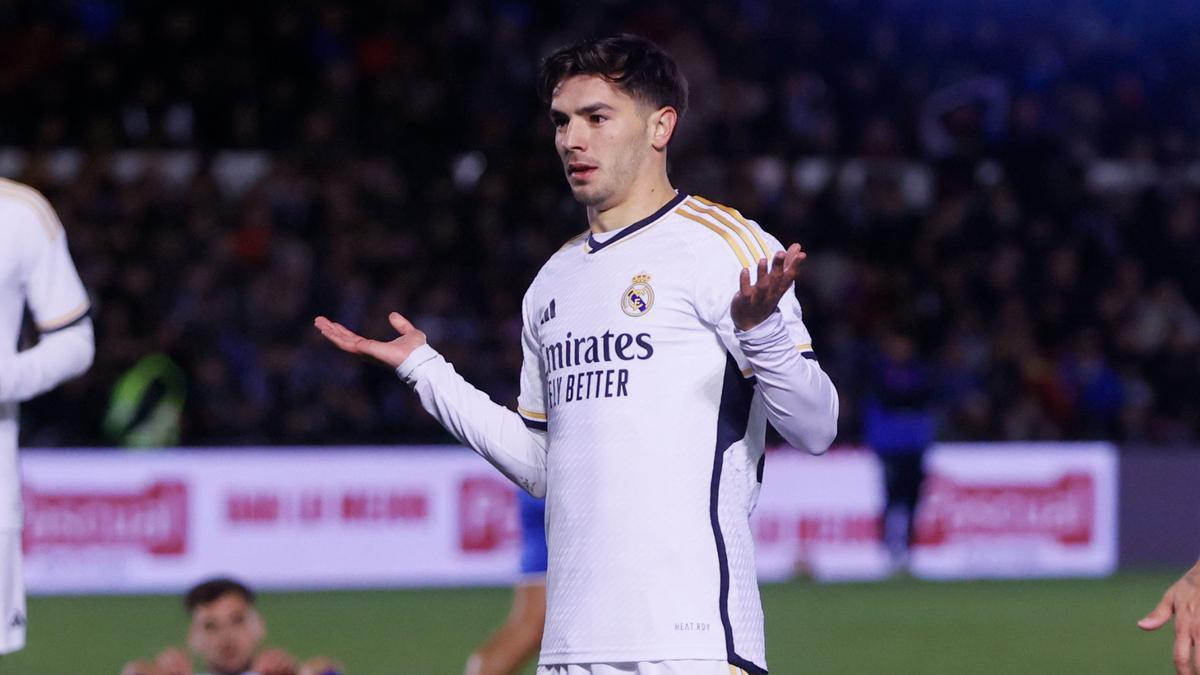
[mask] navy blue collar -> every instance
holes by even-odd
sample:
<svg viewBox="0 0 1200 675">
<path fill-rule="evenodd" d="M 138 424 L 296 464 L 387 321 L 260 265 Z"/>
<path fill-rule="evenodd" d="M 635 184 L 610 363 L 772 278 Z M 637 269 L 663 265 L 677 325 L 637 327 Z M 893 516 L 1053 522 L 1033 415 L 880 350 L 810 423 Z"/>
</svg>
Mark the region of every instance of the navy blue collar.
<svg viewBox="0 0 1200 675">
<path fill-rule="evenodd" d="M 601 242 L 596 240 L 589 231 L 587 242 L 588 252 L 593 253 L 622 239 L 646 227 L 659 219 L 689 196 L 681 191 L 677 191 L 676 196 L 654 213 L 626 227 L 611 237 Z"/>
</svg>

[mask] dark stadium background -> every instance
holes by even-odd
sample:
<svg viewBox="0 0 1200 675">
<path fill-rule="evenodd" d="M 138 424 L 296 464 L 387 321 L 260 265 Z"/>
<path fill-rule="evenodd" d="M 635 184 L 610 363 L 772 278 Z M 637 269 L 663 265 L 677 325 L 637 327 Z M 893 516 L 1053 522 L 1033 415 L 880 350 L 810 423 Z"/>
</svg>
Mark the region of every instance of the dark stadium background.
<svg viewBox="0 0 1200 675">
<path fill-rule="evenodd" d="M 861 442 L 861 405 L 883 335 L 909 334 L 936 380 L 939 440 L 1110 440 L 1166 460 L 1197 477 L 1200 370 L 1200 4 L 1183 0 L 935 2 L 931 0 L 631 2 L 161 2 L 0 1 L 0 174 L 37 186 L 57 208 L 94 307 L 98 352 L 90 374 L 22 408 L 22 446 L 118 446 L 128 425 L 105 424 L 117 380 L 150 353 L 170 358 L 185 394 L 177 442 L 192 446 L 451 442 L 391 373 L 335 354 L 310 326 L 321 312 L 372 335 L 387 336 L 386 311 L 403 310 L 463 374 L 502 403 L 516 400 L 520 294 L 547 255 L 587 224 L 564 184 L 534 80 L 539 58 L 574 38 L 626 30 L 652 37 L 676 57 L 690 81 L 692 106 L 671 149 L 671 177 L 678 188 L 734 205 L 785 242 L 800 241 L 811 254 L 797 289 L 822 362 L 842 394 L 839 444 Z M 1156 575 L 1046 591 L 1091 612 L 1080 597 L 1112 591 L 1111 617 L 1085 627 L 1096 658 L 1063 672 L 1166 672 L 1168 638 L 1136 636 L 1133 625 L 1170 579 Z M 822 624 L 819 609 L 769 616 L 775 650 Z M 967 672 L 918 652 L 859 672 Z M 1183 510 L 1161 509 L 1189 524 L 1165 548 L 1195 552 L 1199 506 L 1189 498 Z M 981 599 L 946 603 L 937 632 L 970 625 Z M 898 630 L 905 604 L 946 591 L 898 581 L 895 621 L 878 630 Z M 848 586 L 832 604 L 875 602 L 877 588 Z M 1032 614 L 1045 599 L 1035 585 L 1018 586 Z M 1006 630 L 1034 645 L 1019 610 Z M 170 395 L 159 386 L 145 391 L 142 413 Z M 456 664 L 482 630 L 445 650 Z M 495 593 L 480 612 L 500 618 L 505 597 Z M 815 672 L 841 672 L 830 655 Z M 142 169 L 166 156 L 170 170 Z M 832 650 L 851 659 L 852 643 Z"/>
</svg>

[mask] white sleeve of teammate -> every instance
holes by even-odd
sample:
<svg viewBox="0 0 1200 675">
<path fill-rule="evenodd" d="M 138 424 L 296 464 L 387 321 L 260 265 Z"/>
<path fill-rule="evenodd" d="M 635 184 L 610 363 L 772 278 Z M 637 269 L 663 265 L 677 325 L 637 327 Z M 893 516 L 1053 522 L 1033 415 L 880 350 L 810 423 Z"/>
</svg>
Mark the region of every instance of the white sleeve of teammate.
<svg viewBox="0 0 1200 675">
<path fill-rule="evenodd" d="M 399 376 L 414 387 L 425 409 L 459 440 L 485 458 L 513 482 L 535 497 L 542 498 L 546 492 L 546 465 L 547 447 L 545 415 L 542 411 L 542 385 L 540 357 L 529 319 L 526 315 L 522 335 L 524 356 L 518 414 L 493 402 L 487 395 L 470 384 L 434 348 L 424 345 L 416 350 L 396 369 Z"/>
<path fill-rule="evenodd" d="M 761 324 L 747 331 L 736 331 L 730 315 L 730 305 L 738 287 L 738 277 L 743 265 L 732 255 L 720 255 L 709 261 L 698 276 L 697 294 L 700 307 L 745 376 L 754 376 L 763 401 L 768 420 L 790 445 L 814 454 L 825 452 L 836 437 L 839 401 L 834 385 L 815 359 L 808 330 L 803 323 L 801 309 L 791 286 L 781 299 L 777 311 Z M 766 242 L 771 256 L 783 246 L 751 221 L 747 225 L 755 228 Z M 752 283 L 757 269 L 751 267 Z"/>
<path fill-rule="evenodd" d="M 27 350 L 8 356 L 0 356 L 0 402 L 26 401 L 84 373 L 91 365 L 94 354 L 94 339 L 92 326 L 87 317 L 89 301 L 69 253 L 65 235 L 56 215 L 43 198 L 31 191 L 33 196 L 20 213 L 28 218 L 25 231 L 30 233 L 29 264 L 23 268 L 23 284 L 29 309 L 41 335 L 38 344 Z"/>
<path fill-rule="evenodd" d="M 85 318 L 70 326 L 42 336 L 36 346 L 8 357 L 0 357 L 0 402 L 23 402 L 48 391 L 63 382 L 81 375 L 90 367 L 94 354 L 93 329 L 90 320 Z"/>
</svg>

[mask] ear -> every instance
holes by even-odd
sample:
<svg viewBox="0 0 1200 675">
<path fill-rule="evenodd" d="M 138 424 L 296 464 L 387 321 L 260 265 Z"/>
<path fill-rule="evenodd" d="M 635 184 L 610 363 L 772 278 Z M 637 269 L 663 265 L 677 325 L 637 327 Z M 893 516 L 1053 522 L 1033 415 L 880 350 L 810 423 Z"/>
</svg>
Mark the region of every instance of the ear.
<svg viewBox="0 0 1200 675">
<path fill-rule="evenodd" d="M 256 610 L 252 610 L 249 617 L 250 630 L 256 642 L 260 643 L 266 638 L 266 624 L 262 617 Z"/>
<path fill-rule="evenodd" d="M 197 624 L 193 621 L 189 626 L 187 637 L 187 643 L 190 650 L 193 654 L 201 654 L 203 646 L 202 639 L 202 631 Z"/>
<path fill-rule="evenodd" d="M 664 151 L 673 135 L 678 119 L 678 114 L 675 108 L 667 105 L 651 114 L 649 121 L 650 142 L 653 148 L 658 151 Z"/>
</svg>

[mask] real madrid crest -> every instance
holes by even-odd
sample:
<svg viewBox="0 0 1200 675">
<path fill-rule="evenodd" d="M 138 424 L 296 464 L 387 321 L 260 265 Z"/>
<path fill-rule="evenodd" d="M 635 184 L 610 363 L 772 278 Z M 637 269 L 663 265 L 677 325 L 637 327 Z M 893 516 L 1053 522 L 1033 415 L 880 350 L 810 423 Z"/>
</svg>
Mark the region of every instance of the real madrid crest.
<svg viewBox="0 0 1200 675">
<path fill-rule="evenodd" d="M 637 317 L 645 315 L 651 309 L 654 299 L 653 289 L 650 285 L 650 275 L 642 273 L 633 277 L 632 283 L 625 291 L 621 300 L 621 308 L 628 316 Z"/>
</svg>

